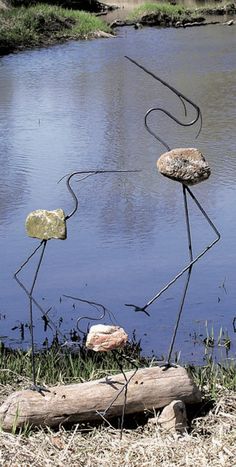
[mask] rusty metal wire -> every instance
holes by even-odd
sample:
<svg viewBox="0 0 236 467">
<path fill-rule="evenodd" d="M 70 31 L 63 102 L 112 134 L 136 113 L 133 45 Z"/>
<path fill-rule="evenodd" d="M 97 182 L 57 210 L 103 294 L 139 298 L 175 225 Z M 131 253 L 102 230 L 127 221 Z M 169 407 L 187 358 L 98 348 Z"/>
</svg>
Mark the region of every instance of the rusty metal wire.
<svg viewBox="0 0 236 467">
<path fill-rule="evenodd" d="M 124 402 L 122 408 L 120 430 L 120 438 L 122 438 L 124 423 L 125 413 L 127 402 L 127 395 L 128 387 L 129 383 L 136 373 L 138 369 L 134 359 L 132 359 L 127 355 L 123 352 L 121 353 L 116 350 L 112 350 L 113 357 L 119 368 L 124 378 L 124 383 L 121 383 L 107 376 L 104 381 L 100 382 L 103 384 L 108 384 L 112 386 L 116 391 L 118 383 L 121 387 L 115 395 L 107 407 L 103 412 L 97 412 L 105 422 L 109 424 L 108 419 L 107 421 L 106 416 L 113 405 L 120 395 L 124 392 Z M 80 322 L 84 320 L 95 321 L 100 321 L 104 319 L 108 314 L 110 321 L 116 320 L 112 312 L 102 304 L 96 302 L 83 299 L 73 296 L 63 294 L 63 297 L 78 301 L 89 305 L 95 308 L 100 311 L 99 307 L 102 311 L 99 317 L 81 316 L 77 321 L 77 330 L 85 336 L 88 333 L 79 328 Z M 126 361 L 133 364 L 134 367 L 134 371 L 128 379 L 124 371 L 123 362 Z"/>
<path fill-rule="evenodd" d="M 92 301 L 69 295 L 63 294 L 63 297 L 78 301 L 81 303 L 84 303 L 89 305 L 95 308 L 99 311 L 101 311 L 101 312 L 100 316 L 96 317 L 86 316 L 87 315 L 82 316 L 77 319 L 77 330 L 82 334 L 85 336 L 88 333 L 79 328 L 80 322 L 84 320 L 95 321 L 100 321 L 105 318 L 107 314 L 109 318 L 113 324 L 116 320 L 112 312 L 102 304 Z"/>
<path fill-rule="evenodd" d="M 141 171 L 139 170 L 112 170 L 94 169 L 96 170 L 80 171 L 76 171 L 70 174 L 68 174 L 62 177 L 58 182 L 58 183 L 66 177 L 67 177 L 66 183 L 68 191 L 69 191 L 75 203 L 75 206 L 73 210 L 66 216 L 66 220 L 67 220 L 73 216 L 76 212 L 78 208 L 78 199 L 74 191 L 71 186 L 70 182 L 74 176 L 79 175 L 85 174 L 84 178 L 79 179 L 79 182 L 91 176 L 99 174 L 112 173 L 136 173 Z"/>
<path fill-rule="evenodd" d="M 170 344 L 166 363 L 164 365 L 167 369 L 171 364 L 170 362 L 176 337 L 183 309 L 190 280 L 193 265 L 211 249 L 220 239 L 220 233 L 207 214 L 188 186 L 182 183 L 187 234 L 188 240 L 189 263 L 170 281 L 143 306 L 139 306 L 132 304 L 126 304 L 126 306 L 133 307 L 135 312 L 143 312 L 148 315 L 147 308 L 152 304 L 172 285 L 185 273 L 187 272 L 187 276 L 174 328 Z M 184 106 L 185 116 L 187 116 L 187 108 L 185 104 L 186 103 L 193 107 L 196 112 L 196 117 L 189 122 L 183 122 L 164 108 L 158 107 L 153 107 L 146 112 L 144 119 L 144 123 L 147 130 L 151 135 L 169 151 L 171 150 L 169 145 L 151 129 L 147 122 L 148 116 L 155 111 L 160 111 L 181 126 L 188 127 L 192 126 L 200 120 L 200 127 L 196 137 L 198 137 L 201 131 L 202 125 L 202 116 L 200 108 L 190 99 L 183 94 L 178 90 L 140 64 L 136 61 L 126 55 L 125 57 L 130 61 L 149 75 L 172 91 L 181 101 Z M 204 217 L 209 225 L 216 235 L 216 238 L 208 245 L 195 257 L 193 255 L 192 243 L 190 227 L 188 206 L 187 201 L 187 193 L 191 198 Z"/>
<path fill-rule="evenodd" d="M 14 274 L 14 278 L 18 284 L 24 291 L 29 299 L 29 311 L 31 343 L 32 353 L 32 376 L 33 384 L 30 389 L 40 392 L 43 396 L 43 392 L 47 389 L 36 384 L 36 378 L 35 351 L 34 332 L 33 307 L 34 304 L 39 309 L 43 316 L 43 318 L 47 318 L 47 323 L 51 329 L 55 330 L 57 335 L 61 335 L 65 341 L 66 337 L 61 332 L 48 315 L 49 310 L 45 311 L 37 301 L 33 295 L 39 272 L 45 252 L 48 240 L 43 239 L 30 255 L 26 259 Z M 111 170 L 98 169 L 94 170 L 76 171 L 65 176 L 60 179 L 59 182 L 63 179 L 67 177 L 66 183 L 68 190 L 72 197 L 75 203 L 73 210 L 65 217 L 66 221 L 72 217 L 76 212 L 78 208 L 78 199 L 70 183 L 73 177 L 77 175 L 85 175 L 79 181 L 93 175 L 109 173 L 109 174 L 116 173 L 134 173 L 140 170 Z M 40 249 L 41 249 L 40 257 L 36 266 L 36 270 L 33 276 L 31 287 L 28 289 L 18 276 L 20 273 Z"/>
<path fill-rule="evenodd" d="M 127 56 L 125 56 L 130 62 L 134 64 L 148 74 L 158 81 L 173 92 L 180 100 L 184 107 L 184 112 L 187 117 L 187 108 L 185 102 L 193 107 L 196 112 L 196 117 L 189 122 L 183 122 L 176 117 L 164 108 L 158 107 L 154 107 L 149 109 L 146 113 L 144 119 L 145 126 L 148 132 L 158 141 L 169 151 L 170 149 L 169 145 L 153 131 L 150 127 L 147 122 L 148 117 L 152 112 L 157 111 L 163 112 L 165 114 L 179 125 L 184 127 L 188 127 L 192 126 L 200 120 L 200 126 L 196 138 L 198 137 L 201 131 L 202 127 L 202 116 L 200 108 L 190 99 L 183 94 L 178 90 L 146 68 L 138 63 L 138 62 Z"/>
</svg>

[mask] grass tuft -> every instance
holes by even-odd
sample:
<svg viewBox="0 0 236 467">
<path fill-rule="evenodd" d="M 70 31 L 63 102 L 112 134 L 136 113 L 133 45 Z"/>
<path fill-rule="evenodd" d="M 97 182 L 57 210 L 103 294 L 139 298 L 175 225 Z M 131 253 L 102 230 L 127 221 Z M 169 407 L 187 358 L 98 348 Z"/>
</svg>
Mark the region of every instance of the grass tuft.
<svg viewBox="0 0 236 467">
<path fill-rule="evenodd" d="M 144 4 L 134 9 L 130 15 L 130 19 L 134 20 L 135 21 L 139 21 L 142 16 L 146 15 L 162 13 L 171 17 L 180 18 L 187 15 L 187 11 L 189 11 L 182 5 L 172 5 L 168 3 L 144 3 Z"/>
</svg>

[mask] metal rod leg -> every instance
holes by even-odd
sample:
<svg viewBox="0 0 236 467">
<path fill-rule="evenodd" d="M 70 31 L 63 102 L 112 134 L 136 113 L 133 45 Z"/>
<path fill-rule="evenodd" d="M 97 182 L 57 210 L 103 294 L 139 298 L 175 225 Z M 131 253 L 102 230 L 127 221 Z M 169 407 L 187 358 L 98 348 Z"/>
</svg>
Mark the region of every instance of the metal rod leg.
<svg viewBox="0 0 236 467">
<path fill-rule="evenodd" d="M 182 297 L 180 304 L 179 310 L 172 337 L 169 349 L 167 360 L 167 364 L 169 367 L 177 332 L 184 305 L 189 283 L 192 270 L 192 266 L 190 266 L 186 280 L 186 281 Z M 190 263 L 193 259 L 192 242 L 191 237 L 191 233 L 189 217 L 187 198 L 186 193 L 186 189 L 185 185 L 182 185 L 183 187 L 184 206 L 185 210 L 185 216 L 187 232 L 188 240 L 188 248 L 190 260 Z"/>
<path fill-rule="evenodd" d="M 124 422 L 125 413 L 127 401 L 127 397 L 128 385 L 131 380 L 135 375 L 138 369 L 138 366 L 134 364 L 135 368 L 134 372 L 128 379 L 123 369 L 123 365 L 120 361 L 119 356 L 115 350 L 114 349 L 113 354 L 114 358 L 121 372 L 124 377 L 125 382 L 123 383 L 121 388 L 112 400 L 107 408 L 102 413 L 98 412 L 104 420 L 106 415 L 114 403 L 118 398 L 123 391 L 124 391 L 124 402 L 122 410 L 121 419 L 120 434 L 120 438 L 122 438 Z M 104 382 L 107 384 L 117 384 L 117 382 L 109 379 L 108 379 Z M 126 355 L 122 355 L 121 357 L 126 360 L 130 363 L 132 361 Z M 132 363 L 134 363 L 133 360 Z"/>
<path fill-rule="evenodd" d="M 41 265 L 45 250 L 47 242 L 47 240 L 43 240 L 37 247 L 33 252 L 14 274 L 14 278 L 27 295 L 29 299 L 29 307 L 30 329 L 31 340 L 32 356 L 32 376 L 33 384 L 29 389 L 36 390 L 42 394 L 44 390 L 50 392 L 49 390 L 43 387 L 37 386 L 36 381 L 35 353 L 34 333 L 33 314 L 33 304 L 35 304 L 40 310 L 45 317 L 45 313 L 41 306 L 39 305 L 32 295 L 37 279 L 38 275 Z M 34 276 L 30 291 L 27 289 L 18 277 L 18 275 L 30 260 L 42 246 L 42 250 L 40 256 Z"/>
<path fill-rule="evenodd" d="M 199 202 L 187 186 L 185 188 L 203 215 L 207 222 L 216 234 L 216 238 L 207 246 L 194 258 L 190 262 L 190 263 L 183 268 L 169 283 L 165 286 L 151 299 L 142 307 L 132 304 L 126 304 L 126 306 L 130 306 L 134 308 L 134 311 L 139 312 L 143 312 L 147 313 L 146 309 L 158 299 L 169 287 L 173 284 L 186 272 L 202 257 L 220 240 L 220 234 L 219 232 Z"/>
<path fill-rule="evenodd" d="M 36 387 L 36 376 L 35 357 L 35 351 L 34 334 L 33 313 L 33 309 L 32 294 L 35 286 L 39 271 L 41 265 L 45 250 L 47 242 L 48 241 L 44 241 L 42 250 L 36 270 L 33 281 L 30 291 L 29 296 L 30 324 L 31 341 L 32 353 L 32 368 L 33 386 Z"/>
<path fill-rule="evenodd" d="M 16 272 L 14 275 L 14 278 L 18 284 L 24 291 L 33 304 L 39 309 L 44 317 L 47 313 L 35 299 L 30 293 L 30 292 L 21 281 L 18 276 L 18 275 L 40 248 L 44 242 L 44 240 L 43 240 L 30 255 L 27 259 L 20 267 Z M 49 324 L 50 329 L 54 330 L 56 333 L 60 334 L 63 339 L 65 339 L 65 335 L 61 332 L 50 318 L 51 317 L 47 317 Z"/>
</svg>

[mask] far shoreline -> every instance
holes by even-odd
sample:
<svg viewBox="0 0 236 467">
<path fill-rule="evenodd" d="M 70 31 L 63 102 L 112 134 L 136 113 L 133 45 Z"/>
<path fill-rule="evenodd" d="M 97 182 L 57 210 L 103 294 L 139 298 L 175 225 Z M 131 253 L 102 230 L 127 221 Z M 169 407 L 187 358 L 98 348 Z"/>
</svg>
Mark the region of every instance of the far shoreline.
<svg viewBox="0 0 236 467">
<path fill-rule="evenodd" d="M 119 12 L 114 4 L 114 7 L 101 3 L 101 11 L 92 13 L 79 10 L 73 10 L 46 4 L 41 4 L 25 7 L 4 8 L 0 9 L 0 56 L 21 51 L 35 49 L 64 43 L 73 40 L 87 40 L 99 38 L 111 38 L 115 36 L 115 29 L 125 26 L 129 26 L 139 29 L 143 27 L 183 28 L 204 26 L 218 24 L 232 26 L 236 24 L 233 18 L 236 14 L 236 4 L 228 4 L 216 7 L 209 7 L 190 9 L 180 5 L 165 3 L 146 3 L 135 9 L 130 13 L 127 12 L 127 18 L 123 20 L 115 19 L 109 23 L 106 18 L 110 10 Z M 117 14 L 113 12 L 113 18 Z"/>
</svg>

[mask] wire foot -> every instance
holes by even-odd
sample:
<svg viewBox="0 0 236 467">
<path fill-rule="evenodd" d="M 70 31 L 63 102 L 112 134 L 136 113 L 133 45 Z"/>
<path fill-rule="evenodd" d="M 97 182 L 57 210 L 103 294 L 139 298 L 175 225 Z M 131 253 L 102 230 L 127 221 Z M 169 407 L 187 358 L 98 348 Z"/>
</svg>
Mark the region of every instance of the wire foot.
<svg viewBox="0 0 236 467">
<path fill-rule="evenodd" d="M 48 392 L 50 393 L 51 391 L 43 386 L 37 385 L 38 384 L 34 384 L 32 385 L 27 389 L 38 392 L 39 393 L 44 396 L 45 396 L 44 393 L 44 392 Z"/>
<path fill-rule="evenodd" d="M 176 368 L 180 365 L 166 361 L 168 362 L 164 362 L 160 364 L 157 365 L 165 371 L 169 369 L 170 368 Z"/>
<path fill-rule="evenodd" d="M 146 310 L 146 306 L 142 307 L 137 306 L 133 304 L 125 304 L 125 306 L 129 307 L 133 307 L 135 312 L 142 312 L 146 314 L 147 316 L 151 316 L 150 315 Z"/>
</svg>

